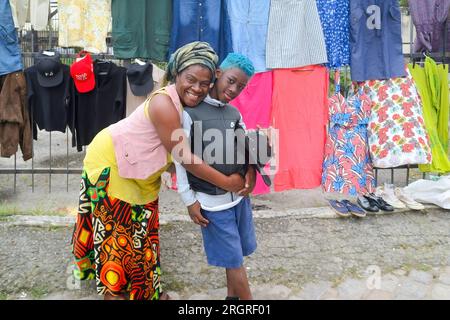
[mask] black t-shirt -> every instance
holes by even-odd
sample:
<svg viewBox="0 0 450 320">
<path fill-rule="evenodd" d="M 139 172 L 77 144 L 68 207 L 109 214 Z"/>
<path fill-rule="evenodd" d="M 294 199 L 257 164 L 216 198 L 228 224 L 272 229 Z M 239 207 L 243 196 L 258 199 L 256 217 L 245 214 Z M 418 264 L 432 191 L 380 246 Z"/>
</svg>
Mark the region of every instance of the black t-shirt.
<svg viewBox="0 0 450 320">
<path fill-rule="evenodd" d="M 75 89 L 75 123 L 77 142 L 76 140 L 77 149 L 80 150 L 82 146 L 89 144 L 98 132 L 112 124 L 117 122 L 125 117 L 126 113 L 126 68 L 115 65 L 113 62 L 106 62 L 94 60 L 95 87 L 92 91 L 85 93 L 80 93 Z"/>
<path fill-rule="evenodd" d="M 69 66 L 65 65 L 61 65 L 63 72 L 63 81 L 58 85 L 54 87 L 42 87 L 39 83 L 37 77 L 37 70 L 34 65 L 24 70 L 27 82 L 27 96 L 29 105 L 30 117 L 32 120 L 33 132 L 33 136 L 36 141 L 37 137 L 37 126 L 40 130 L 65 132 L 67 125 L 72 128 L 70 121 L 70 115 L 72 112 L 73 82 L 70 76 Z"/>
</svg>

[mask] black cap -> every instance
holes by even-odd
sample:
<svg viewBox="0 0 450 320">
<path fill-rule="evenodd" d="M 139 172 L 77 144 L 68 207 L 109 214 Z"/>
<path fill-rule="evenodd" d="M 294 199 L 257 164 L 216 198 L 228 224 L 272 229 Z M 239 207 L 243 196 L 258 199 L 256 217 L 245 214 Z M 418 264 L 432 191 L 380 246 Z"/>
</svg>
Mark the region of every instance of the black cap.
<svg viewBox="0 0 450 320">
<path fill-rule="evenodd" d="M 56 52 L 52 56 L 40 53 L 36 56 L 36 60 L 37 78 L 39 84 L 43 87 L 53 87 L 57 86 L 61 84 L 63 80 L 63 75 L 62 64 L 60 60 L 60 55 Z"/>
<path fill-rule="evenodd" d="M 127 71 L 127 75 L 130 88 L 132 92 L 135 96 L 145 96 L 149 94 L 153 89 L 154 85 L 152 75 L 153 70 L 153 66 L 151 62 L 147 62 L 145 65 L 135 64 L 130 65 Z"/>
</svg>

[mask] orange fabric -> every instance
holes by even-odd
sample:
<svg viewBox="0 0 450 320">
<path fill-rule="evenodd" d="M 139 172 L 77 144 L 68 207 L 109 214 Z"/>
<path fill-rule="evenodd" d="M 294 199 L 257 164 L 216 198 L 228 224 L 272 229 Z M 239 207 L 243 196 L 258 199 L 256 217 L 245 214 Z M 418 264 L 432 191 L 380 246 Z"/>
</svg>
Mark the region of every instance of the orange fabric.
<svg viewBox="0 0 450 320">
<path fill-rule="evenodd" d="M 322 165 L 326 135 L 327 111 L 328 73 L 325 67 L 316 65 L 299 68 L 273 70 L 273 93 L 272 126 L 279 130 L 279 149 L 278 170 L 274 178 L 274 191 L 280 191 L 294 189 L 308 189 L 320 186 L 321 182 Z"/>
</svg>

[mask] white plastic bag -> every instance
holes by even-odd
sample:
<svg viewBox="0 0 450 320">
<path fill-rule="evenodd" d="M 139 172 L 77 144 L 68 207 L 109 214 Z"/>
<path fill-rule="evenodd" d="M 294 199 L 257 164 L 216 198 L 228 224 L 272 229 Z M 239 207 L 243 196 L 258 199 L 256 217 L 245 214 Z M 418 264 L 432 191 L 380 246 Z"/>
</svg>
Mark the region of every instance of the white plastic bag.
<svg viewBox="0 0 450 320">
<path fill-rule="evenodd" d="M 434 204 L 441 207 L 445 209 L 450 209 L 450 176 L 442 176 L 438 181 L 427 180 L 421 179 L 417 181 L 412 183 L 403 189 L 415 200 L 424 203 L 429 203 Z"/>
</svg>

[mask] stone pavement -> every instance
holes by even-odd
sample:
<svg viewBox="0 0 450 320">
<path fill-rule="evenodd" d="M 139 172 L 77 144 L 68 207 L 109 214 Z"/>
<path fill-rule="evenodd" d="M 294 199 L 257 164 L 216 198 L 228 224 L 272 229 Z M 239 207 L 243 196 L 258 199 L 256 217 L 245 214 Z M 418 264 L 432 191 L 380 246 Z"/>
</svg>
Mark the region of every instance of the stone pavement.
<svg viewBox="0 0 450 320">
<path fill-rule="evenodd" d="M 275 212 L 255 211 L 258 248 L 245 262 L 254 299 L 450 299 L 450 212 L 430 207 L 424 212 L 400 212 L 382 215 L 371 215 L 363 219 L 331 219 L 329 208 L 300 209 L 284 212 Z M 101 299 L 95 293 L 94 282 L 73 283 L 70 273 L 71 260 L 70 245 L 73 217 L 26 217 L 14 216 L 0 219 L 0 299 Z M 207 265 L 204 257 L 200 229 L 184 216 L 166 218 L 162 216 L 161 234 L 162 278 L 163 287 L 174 299 L 223 299 L 226 295 L 224 270 Z"/>
</svg>

